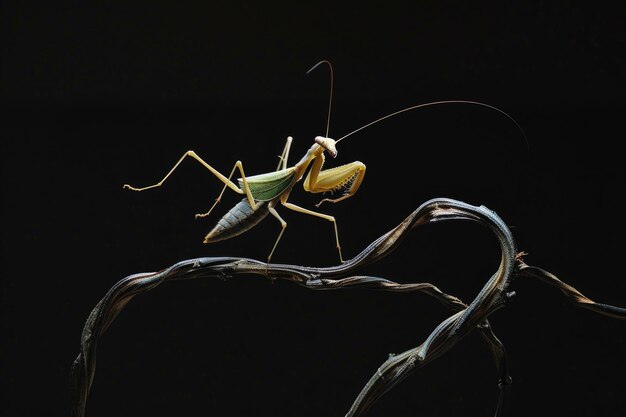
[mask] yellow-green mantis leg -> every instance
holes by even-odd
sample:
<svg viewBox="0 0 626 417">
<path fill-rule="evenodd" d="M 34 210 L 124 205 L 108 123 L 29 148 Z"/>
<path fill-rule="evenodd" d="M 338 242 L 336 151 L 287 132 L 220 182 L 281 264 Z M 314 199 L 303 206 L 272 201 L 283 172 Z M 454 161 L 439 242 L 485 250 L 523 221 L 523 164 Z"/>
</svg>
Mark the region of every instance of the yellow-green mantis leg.
<svg viewBox="0 0 626 417">
<path fill-rule="evenodd" d="M 326 192 L 339 190 L 345 187 L 345 193 L 341 197 L 333 199 L 327 198 L 320 201 L 316 206 L 318 207 L 324 202 L 330 202 L 335 203 L 346 199 L 354 195 L 360 186 L 364 178 L 366 167 L 362 162 L 356 161 L 340 166 L 325 170 L 321 170 L 324 161 L 323 157 L 313 161 L 312 167 L 303 184 L 305 190 L 312 193 Z"/>
<path fill-rule="evenodd" d="M 287 226 L 287 224 L 278 213 L 275 209 L 273 204 L 270 204 L 268 207 L 269 212 L 281 223 L 281 230 L 278 236 L 268 257 L 268 263 L 269 263 L 278 243 L 282 236 Z M 293 139 L 290 135 L 286 140 L 285 146 L 282 153 L 279 157 L 279 162 L 276 171 L 287 168 L 289 154 L 291 145 Z"/>
<path fill-rule="evenodd" d="M 291 203 L 287 202 L 288 194 L 284 194 L 280 199 L 282 205 L 287 208 L 297 212 L 310 215 L 324 219 L 332 222 L 333 223 L 336 241 L 336 246 L 339 253 L 340 262 L 344 263 L 342 255 L 341 248 L 339 241 L 337 224 L 335 218 L 332 216 L 312 211 L 301 207 Z M 283 226 L 283 232 L 286 227 L 286 223 L 285 222 Z M 282 232 L 281 232 L 278 239 L 280 239 Z M 277 240 L 274 247 L 276 247 L 278 240 Z"/>
<path fill-rule="evenodd" d="M 271 214 L 281 223 L 281 230 L 277 238 L 269 255 L 268 256 L 267 262 L 269 263 L 274 252 L 287 226 L 287 224 L 278 213 L 275 209 L 274 206 L 274 202 L 273 202 L 268 205 L 268 209 Z"/>
<path fill-rule="evenodd" d="M 196 218 L 207 216 L 219 202 L 227 186 L 239 194 L 245 194 L 251 207 L 256 210 L 258 206 L 253 197 L 248 186 L 241 160 L 236 162 L 228 178 L 207 163 L 193 151 L 191 150 L 185 153 L 165 176 L 162 180 L 155 184 L 146 187 L 138 188 L 126 184 L 122 187 L 135 191 L 141 191 L 162 186 L 163 184 L 182 162 L 188 155 L 193 158 L 214 174 L 217 178 L 225 184 L 221 192 L 213 205 L 208 212 L 201 214 L 196 214 Z M 239 169 L 243 184 L 243 190 L 236 184 L 230 180 L 236 169 Z"/>
<path fill-rule="evenodd" d="M 293 141 L 293 137 L 289 136 L 286 141 L 286 143 L 284 149 L 282 153 L 279 157 L 279 162 L 276 171 L 287 168 L 288 158 L 292 141 Z"/>
</svg>

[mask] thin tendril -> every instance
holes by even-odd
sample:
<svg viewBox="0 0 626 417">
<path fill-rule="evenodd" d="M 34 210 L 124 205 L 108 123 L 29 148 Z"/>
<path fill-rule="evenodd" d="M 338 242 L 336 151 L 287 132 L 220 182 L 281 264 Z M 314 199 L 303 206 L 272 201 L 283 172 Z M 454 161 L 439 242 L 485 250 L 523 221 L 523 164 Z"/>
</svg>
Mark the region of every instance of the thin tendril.
<svg viewBox="0 0 626 417">
<path fill-rule="evenodd" d="M 332 64 L 326 60 L 322 60 L 317 63 L 306 72 L 307 75 L 320 65 L 324 63 L 328 65 L 330 70 L 330 90 L 328 110 L 327 118 L 326 135 L 324 136 L 328 137 L 329 133 L 329 129 L 331 114 L 332 103 L 333 93 L 333 81 L 334 81 Z"/>
</svg>

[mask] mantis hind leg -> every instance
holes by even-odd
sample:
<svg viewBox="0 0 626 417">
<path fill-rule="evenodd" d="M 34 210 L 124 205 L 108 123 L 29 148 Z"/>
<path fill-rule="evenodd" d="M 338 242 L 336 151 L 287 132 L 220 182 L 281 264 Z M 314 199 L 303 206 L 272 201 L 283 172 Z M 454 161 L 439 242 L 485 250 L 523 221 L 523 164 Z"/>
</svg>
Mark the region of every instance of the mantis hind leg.
<svg viewBox="0 0 626 417">
<path fill-rule="evenodd" d="M 143 191 L 162 186 L 163 184 L 178 167 L 183 161 L 188 156 L 193 158 L 210 171 L 221 181 L 225 184 L 225 185 L 216 201 L 207 213 L 196 215 L 196 217 L 203 217 L 209 214 L 210 212 L 220 199 L 223 193 L 227 187 L 240 194 L 246 194 L 252 208 L 255 209 L 259 206 L 255 202 L 250 191 L 246 180 L 241 161 L 237 161 L 230 174 L 229 177 L 226 177 L 206 162 L 191 149 L 184 154 L 164 177 L 157 183 L 149 186 L 138 188 L 124 183 L 123 188 L 135 191 Z M 238 167 L 241 174 L 244 186 L 243 190 L 236 184 L 230 180 L 234 172 Z"/>
<path fill-rule="evenodd" d="M 155 184 L 148 186 L 139 188 L 131 186 L 128 184 L 124 184 L 123 188 L 132 190 L 133 191 L 141 191 L 162 186 L 163 184 L 178 167 L 183 161 L 187 156 L 189 156 L 195 159 L 216 176 L 229 187 L 235 191 L 239 193 L 243 193 L 241 189 L 234 183 L 228 178 L 223 175 L 218 171 L 212 167 L 196 154 L 193 150 L 190 150 L 185 153 L 164 177 L 164 178 Z"/>
<path fill-rule="evenodd" d="M 339 241 L 337 224 L 335 218 L 332 216 L 317 212 L 309 210 L 288 202 L 287 201 L 288 196 L 283 196 L 285 197 L 281 197 L 281 204 L 287 208 L 297 212 L 310 215 L 324 219 L 332 222 L 333 223 L 336 241 L 336 247 L 338 251 L 340 260 L 342 264 L 344 261 L 342 256 L 341 247 Z"/>
<path fill-rule="evenodd" d="M 239 169 L 244 187 L 243 190 L 235 185 L 237 193 L 241 194 L 245 194 L 252 209 L 255 210 L 258 208 L 258 204 L 255 201 L 252 195 L 248 185 L 243 167 L 242 161 L 237 161 L 233 167 L 229 175 L 226 179 L 226 181 L 222 180 L 225 184 L 220 193 L 211 207 L 207 212 L 195 215 L 196 219 L 208 216 L 212 211 L 217 204 L 221 201 L 221 198 L 227 187 L 234 188 L 230 185 L 234 183 L 230 179 L 234 175 L 235 170 Z"/>
</svg>

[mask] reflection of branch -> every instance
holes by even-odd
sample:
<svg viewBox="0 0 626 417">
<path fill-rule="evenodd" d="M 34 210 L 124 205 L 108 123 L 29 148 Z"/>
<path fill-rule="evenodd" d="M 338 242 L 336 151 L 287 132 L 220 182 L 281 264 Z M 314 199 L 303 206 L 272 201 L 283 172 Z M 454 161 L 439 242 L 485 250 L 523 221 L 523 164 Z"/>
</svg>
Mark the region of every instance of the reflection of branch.
<svg viewBox="0 0 626 417">
<path fill-rule="evenodd" d="M 496 414 L 500 414 L 504 397 L 504 387 L 510 383 L 504 347 L 492 331 L 487 320 L 489 315 L 502 306 L 512 294 L 506 291 L 514 275 L 535 276 L 559 287 L 577 302 L 592 310 L 619 318 L 626 318 L 625 309 L 593 303 L 549 273 L 516 261 L 516 248 L 509 229 L 496 214 L 483 206 L 478 207 L 450 199 L 435 199 L 424 203 L 395 228 L 378 238 L 352 259 L 338 266 L 319 268 L 280 264 L 267 264 L 253 259 L 225 257 L 185 260 L 158 272 L 131 275 L 116 283 L 90 313 L 82 332 L 80 353 L 72 365 L 72 401 L 74 417 L 84 417 L 88 394 L 95 374 L 97 341 L 129 301 L 135 296 L 151 289 L 166 281 L 206 278 L 226 278 L 240 274 L 263 274 L 273 279 L 284 279 L 313 290 L 328 290 L 348 288 L 362 288 L 398 292 L 421 291 L 433 296 L 456 313 L 443 321 L 420 346 L 389 358 L 377 371 L 357 397 L 346 416 L 359 416 L 381 396 L 415 370 L 442 355 L 476 327 L 490 346 L 500 374 L 500 397 Z M 425 224 L 445 220 L 469 220 L 485 225 L 496 235 L 501 247 L 501 261 L 498 269 L 487 282 L 476 298 L 468 306 L 457 298 L 442 292 L 430 283 L 400 284 L 383 278 L 351 275 L 359 268 L 377 261 L 392 252 L 413 228 Z"/>
</svg>

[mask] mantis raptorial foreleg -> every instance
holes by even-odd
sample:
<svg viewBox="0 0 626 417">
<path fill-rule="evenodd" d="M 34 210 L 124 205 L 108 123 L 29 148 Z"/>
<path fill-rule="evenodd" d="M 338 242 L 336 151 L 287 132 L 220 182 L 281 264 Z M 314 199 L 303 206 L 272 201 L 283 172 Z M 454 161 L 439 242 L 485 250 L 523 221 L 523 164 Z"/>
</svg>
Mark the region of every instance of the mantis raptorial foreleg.
<svg viewBox="0 0 626 417">
<path fill-rule="evenodd" d="M 318 193 L 338 190 L 344 187 L 345 193 L 341 197 L 334 199 L 326 198 L 320 201 L 316 206 L 318 207 L 324 202 L 331 202 L 335 203 L 348 198 L 355 194 L 363 181 L 366 167 L 362 162 L 358 161 L 325 170 L 320 170 L 324 162 L 323 157 L 313 161 L 313 165 L 304 183 L 304 189 L 312 193 Z"/>
<path fill-rule="evenodd" d="M 217 178 L 225 184 L 225 185 L 212 207 L 207 213 L 197 214 L 196 217 L 206 217 L 220 200 L 223 193 L 227 187 L 240 194 L 245 194 L 251 207 L 255 210 L 258 206 L 253 197 L 248 186 L 241 161 L 236 162 L 228 178 L 207 163 L 193 151 L 191 150 L 185 153 L 165 176 L 162 180 L 155 184 L 146 187 L 138 188 L 126 184 L 122 187 L 135 191 L 141 191 L 162 186 L 163 184 L 176 169 L 187 156 L 189 156 L 193 158 L 214 174 Z M 243 186 L 243 190 L 236 184 L 230 180 L 236 169 L 240 170 Z"/>
<path fill-rule="evenodd" d="M 279 157 L 279 162 L 276 171 L 287 168 L 287 163 L 291 145 L 293 139 L 290 135 L 286 141 L 286 143 L 284 149 L 282 153 Z"/>
<path fill-rule="evenodd" d="M 339 253 L 340 260 L 343 264 L 343 259 L 342 255 L 341 248 L 339 241 L 337 224 L 335 218 L 332 216 L 312 211 L 301 207 L 291 203 L 287 202 L 288 195 L 283 195 L 280 199 L 282 205 L 287 208 L 297 212 L 310 215 L 324 219 L 332 222 L 333 223 L 336 240 L 336 246 Z M 277 240 L 275 247 L 278 242 Z M 284 232 L 284 226 L 283 229 Z"/>
</svg>

